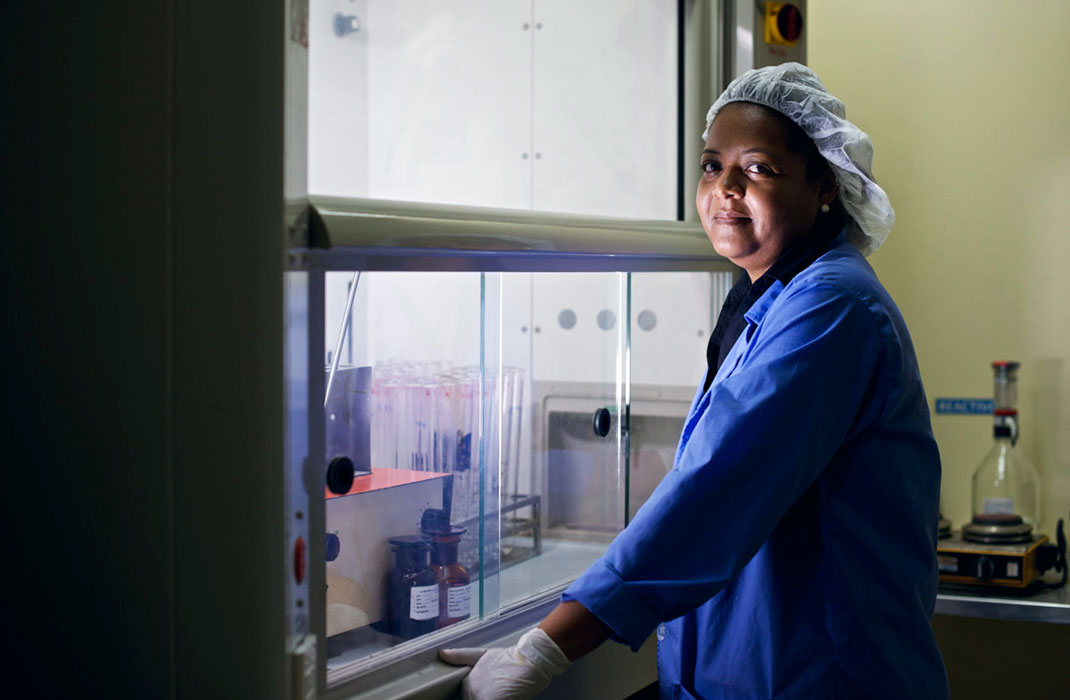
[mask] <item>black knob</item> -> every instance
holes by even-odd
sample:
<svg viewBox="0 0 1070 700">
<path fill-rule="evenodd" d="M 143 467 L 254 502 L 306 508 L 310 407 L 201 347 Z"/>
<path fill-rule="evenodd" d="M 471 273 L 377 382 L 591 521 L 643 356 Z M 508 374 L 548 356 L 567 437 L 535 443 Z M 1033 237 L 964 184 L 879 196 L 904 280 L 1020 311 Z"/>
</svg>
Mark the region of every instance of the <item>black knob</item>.
<svg viewBox="0 0 1070 700">
<path fill-rule="evenodd" d="M 326 533 L 326 548 L 325 561 L 330 562 L 336 560 L 340 554 L 341 548 L 340 537 L 334 533 Z"/>
<path fill-rule="evenodd" d="M 976 569 L 975 574 L 978 579 L 984 581 L 989 580 L 994 575 L 995 567 L 994 562 L 986 556 L 980 556 L 976 562 Z"/>
<path fill-rule="evenodd" d="M 594 433 L 600 437 L 606 437 L 609 433 L 611 421 L 611 413 L 607 408 L 603 407 L 595 410 L 593 417 L 593 427 Z"/>
<path fill-rule="evenodd" d="M 330 491 L 335 494 L 340 495 L 348 493 L 353 484 L 354 476 L 354 465 L 351 459 L 343 455 L 332 458 L 328 465 L 326 477 L 327 486 Z"/>
<path fill-rule="evenodd" d="M 1058 567 L 1060 550 L 1057 544 L 1047 542 L 1038 546 L 1035 552 L 1035 558 L 1034 563 L 1038 572 L 1042 573 L 1053 567 Z"/>
</svg>

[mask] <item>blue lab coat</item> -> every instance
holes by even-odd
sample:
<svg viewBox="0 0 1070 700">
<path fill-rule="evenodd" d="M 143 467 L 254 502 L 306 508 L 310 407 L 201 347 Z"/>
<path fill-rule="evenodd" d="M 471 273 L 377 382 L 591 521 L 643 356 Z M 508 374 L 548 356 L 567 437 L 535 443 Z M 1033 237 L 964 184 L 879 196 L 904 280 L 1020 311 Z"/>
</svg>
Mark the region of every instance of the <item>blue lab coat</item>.
<svg viewBox="0 0 1070 700">
<path fill-rule="evenodd" d="M 562 596 L 580 602 L 613 629 L 615 638 L 637 649 L 652 632 L 656 632 L 661 698 L 731 699 L 780 698 L 947 698 L 948 692 L 942 661 L 930 626 L 937 588 L 936 547 L 940 464 L 914 350 L 901 314 L 861 254 L 840 236 L 831 249 L 786 284 L 776 280 L 745 314 L 746 325 L 705 393 L 699 388 L 687 417 L 672 469 L 605 553 Z"/>
</svg>

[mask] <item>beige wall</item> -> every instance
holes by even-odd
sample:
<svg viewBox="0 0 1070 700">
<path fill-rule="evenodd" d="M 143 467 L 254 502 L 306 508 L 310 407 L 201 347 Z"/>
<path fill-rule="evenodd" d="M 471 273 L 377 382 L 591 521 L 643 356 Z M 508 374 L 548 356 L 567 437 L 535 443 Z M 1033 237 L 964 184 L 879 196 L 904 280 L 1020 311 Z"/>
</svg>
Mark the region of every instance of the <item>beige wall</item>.
<svg viewBox="0 0 1070 700">
<path fill-rule="evenodd" d="M 828 88 L 846 103 L 848 116 L 870 134 L 875 146 L 875 173 L 897 209 L 896 226 L 886 244 L 870 260 L 900 306 L 914 338 L 930 403 L 936 397 L 991 397 L 991 360 L 1020 360 L 1021 448 L 1042 474 L 1045 490 L 1042 530 L 1053 534 L 1055 520 L 1070 510 L 1070 218 L 1070 0 L 1014 2 L 810 0 L 810 62 Z M 934 416 L 933 423 L 943 459 L 942 511 L 957 527 L 970 518 L 970 475 L 990 445 L 991 423 L 987 417 Z"/>
<path fill-rule="evenodd" d="M 948 0 L 810 0 L 810 62 L 828 88 L 846 102 L 848 116 L 871 135 L 875 149 L 875 172 L 897 210 L 897 225 L 886 244 L 870 260 L 900 306 L 912 332 L 930 401 L 937 397 L 991 397 L 991 360 L 1020 360 L 1021 448 L 1037 467 L 1046 483 L 1042 529 L 1053 534 L 1055 520 L 1070 510 L 1070 228 L 1070 39 L 1070 0 L 983 1 Z M 937 616 L 934 626 L 948 672 L 953 697 L 1065 698 L 1070 684 L 1064 654 L 1070 639 L 1069 627 Z M 988 417 L 933 416 L 933 424 L 943 461 L 942 511 L 958 527 L 969 519 L 971 474 L 988 448 L 991 430 Z"/>
</svg>

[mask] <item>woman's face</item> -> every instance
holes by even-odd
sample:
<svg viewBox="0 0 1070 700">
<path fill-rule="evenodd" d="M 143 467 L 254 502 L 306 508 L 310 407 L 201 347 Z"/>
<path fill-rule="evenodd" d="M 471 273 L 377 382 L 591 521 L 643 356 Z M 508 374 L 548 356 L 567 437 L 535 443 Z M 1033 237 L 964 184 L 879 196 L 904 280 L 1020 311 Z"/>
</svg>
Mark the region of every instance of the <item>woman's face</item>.
<svg viewBox="0 0 1070 700">
<path fill-rule="evenodd" d="M 788 132 L 771 110 L 753 103 L 737 102 L 724 106 L 711 125 L 701 160 L 702 171 L 696 197 L 697 209 L 704 228 L 716 251 L 747 271 L 752 281 L 760 277 L 795 240 L 811 230 L 821 203 L 831 203 L 836 197 L 835 181 L 831 171 L 816 180 L 808 180 L 805 158 L 789 149 Z"/>
</svg>

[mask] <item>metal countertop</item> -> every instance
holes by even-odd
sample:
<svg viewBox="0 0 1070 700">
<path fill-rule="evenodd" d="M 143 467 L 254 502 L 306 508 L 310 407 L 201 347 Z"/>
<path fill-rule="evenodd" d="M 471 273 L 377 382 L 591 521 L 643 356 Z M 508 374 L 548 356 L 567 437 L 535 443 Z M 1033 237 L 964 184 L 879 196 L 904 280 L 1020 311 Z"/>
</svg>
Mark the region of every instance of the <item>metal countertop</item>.
<svg viewBox="0 0 1070 700">
<path fill-rule="evenodd" d="M 1042 622 L 1061 624 L 1070 624 L 1070 583 L 1060 588 L 1046 591 L 1027 597 L 1018 597 L 946 592 L 942 590 L 938 593 L 935 610 L 936 614 L 945 615 L 1019 621 Z"/>
</svg>

